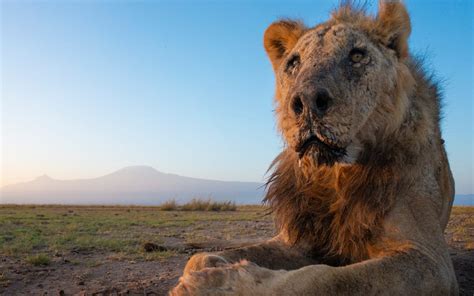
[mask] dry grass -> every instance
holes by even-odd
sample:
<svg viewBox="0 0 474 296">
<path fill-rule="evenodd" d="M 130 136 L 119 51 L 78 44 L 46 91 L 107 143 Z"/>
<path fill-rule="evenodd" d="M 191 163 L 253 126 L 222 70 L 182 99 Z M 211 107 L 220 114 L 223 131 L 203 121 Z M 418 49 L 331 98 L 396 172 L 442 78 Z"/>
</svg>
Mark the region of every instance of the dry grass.
<svg viewBox="0 0 474 296">
<path fill-rule="evenodd" d="M 232 202 L 223 203 L 208 201 L 196 201 L 185 206 L 187 210 L 183 210 L 178 204 L 171 202 L 167 204 L 166 210 L 156 206 L 97 206 L 23 205 L 0 205 L 0 258 L 7 256 L 22 258 L 34 265 L 46 264 L 45 256 L 36 256 L 43 253 L 53 260 L 56 254 L 81 253 L 106 253 L 123 254 L 129 257 L 152 258 L 171 256 L 172 252 L 154 252 L 148 253 L 143 250 L 143 244 L 149 241 L 160 244 L 169 237 L 179 237 L 186 236 L 182 231 L 191 232 L 193 227 L 207 223 L 226 223 L 230 221 L 254 221 L 271 217 L 262 217 L 263 207 L 255 206 L 237 207 Z"/>
<path fill-rule="evenodd" d="M 160 210 L 165 211 L 176 211 L 178 209 L 178 205 L 176 201 L 174 200 L 169 200 L 160 205 Z"/>
<path fill-rule="evenodd" d="M 229 201 L 221 202 L 212 201 L 211 199 L 206 200 L 194 199 L 189 202 L 181 206 L 181 210 L 188 211 L 235 211 L 237 208 L 234 202 Z"/>
<path fill-rule="evenodd" d="M 160 210 L 167 211 L 236 211 L 237 209 L 235 202 L 231 201 L 218 202 L 210 199 L 205 200 L 199 199 L 192 199 L 191 201 L 182 205 L 178 205 L 178 203 L 174 200 L 170 200 L 165 202 L 160 206 Z"/>
<path fill-rule="evenodd" d="M 470 206 L 466 206 L 462 207 L 458 206 L 454 206 L 452 210 L 450 220 L 446 230 L 446 237 L 449 244 L 458 248 L 463 249 L 468 249 L 470 250 L 474 248 L 474 207 Z"/>
<path fill-rule="evenodd" d="M 34 255 L 31 255 L 26 258 L 26 261 L 31 264 L 35 266 L 46 266 L 50 264 L 51 262 L 51 260 L 49 256 L 45 254 L 38 254 Z"/>
</svg>

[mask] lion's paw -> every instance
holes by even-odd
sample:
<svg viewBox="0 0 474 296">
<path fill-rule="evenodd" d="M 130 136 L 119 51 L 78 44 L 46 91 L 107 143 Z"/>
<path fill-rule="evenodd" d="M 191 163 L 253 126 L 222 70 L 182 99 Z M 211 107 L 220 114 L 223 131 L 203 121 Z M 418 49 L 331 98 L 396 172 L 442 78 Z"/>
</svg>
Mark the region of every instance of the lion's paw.
<svg viewBox="0 0 474 296">
<path fill-rule="evenodd" d="M 263 268 L 244 260 L 238 263 L 224 267 L 214 268 L 206 268 L 199 271 L 183 275 L 180 279 L 179 283 L 170 293 L 171 296 L 186 295 L 246 295 L 250 294 L 255 295 L 259 294 L 258 290 L 262 288 L 262 283 L 273 274 L 273 271 Z"/>
<path fill-rule="evenodd" d="M 192 272 L 198 271 L 206 268 L 217 267 L 221 267 L 229 264 L 229 262 L 222 257 L 214 254 L 204 253 L 199 253 L 194 255 L 193 255 L 185 266 L 183 274 L 186 275 Z"/>
</svg>

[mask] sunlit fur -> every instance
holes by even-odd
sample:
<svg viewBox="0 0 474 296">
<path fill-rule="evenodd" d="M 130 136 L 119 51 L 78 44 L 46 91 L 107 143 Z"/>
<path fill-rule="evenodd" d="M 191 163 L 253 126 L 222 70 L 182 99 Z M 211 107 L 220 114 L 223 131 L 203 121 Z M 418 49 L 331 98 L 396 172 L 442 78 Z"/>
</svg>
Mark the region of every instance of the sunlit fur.
<svg viewBox="0 0 474 296">
<path fill-rule="evenodd" d="M 397 4 L 383 5 L 377 18 L 367 17 L 363 11 L 346 5 L 334 12 L 331 20 L 312 29 L 302 29 L 300 22 L 289 26 L 287 21 L 277 22 L 267 30 L 265 38 L 268 52 L 273 62 L 278 81 L 276 92 L 278 123 L 288 147 L 279 155 L 272 165 L 273 172 L 268 182 L 268 193 L 265 199 L 273 209 L 279 226 L 293 244 L 300 242 L 311 245 L 317 253 L 332 261 L 335 257 L 340 262 L 357 262 L 368 258 L 382 230 L 384 216 L 391 208 L 397 197 L 409 191 L 412 182 L 420 172 L 420 161 L 426 151 L 436 151 L 435 156 L 443 152 L 439 127 L 439 96 L 436 85 L 425 75 L 418 62 L 408 55 L 406 42 L 410 29 L 409 19 L 404 9 L 396 9 Z M 340 94 L 355 101 L 342 104 L 336 111 L 343 111 L 334 114 L 324 123 L 333 127 L 331 131 L 345 143 L 357 143 L 357 154 L 350 165 L 343 163 L 332 166 L 320 165 L 314 162 L 311 155 L 299 160 L 293 148 L 294 134 L 299 132 L 300 126 L 296 124 L 286 105 L 286 94 L 291 91 L 293 79 L 287 77 L 277 65 L 284 57 L 275 58 L 271 40 L 275 39 L 274 30 L 281 34 L 279 27 L 296 27 L 301 39 L 307 42 L 301 45 L 307 47 L 309 42 L 318 42 L 316 32 L 324 27 L 325 34 L 330 34 L 334 28 L 351 28 L 350 31 L 364 33 L 363 42 L 365 47 L 373 47 L 372 63 L 384 64 L 381 66 L 373 65 L 369 79 L 360 81 L 354 87 L 338 84 L 328 86 L 337 88 Z M 394 31 L 397 39 L 394 50 L 383 47 Z M 309 56 L 312 69 L 315 63 L 324 63 L 324 56 Z M 288 55 L 300 45 L 291 34 L 293 48 L 285 48 Z M 354 125 L 351 117 L 366 117 L 360 125 Z M 364 108 L 353 110 L 353 104 L 371 106 Z M 335 82 L 345 81 L 343 77 L 332 77 Z M 328 53 L 329 59 L 334 59 L 334 55 Z M 363 97 L 371 97 L 370 101 Z M 307 62 L 302 58 L 303 65 Z"/>
<path fill-rule="evenodd" d="M 211 254 L 200 254 L 192 257 L 178 286 L 172 291 L 173 295 L 456 295 L 458 290 L 451 260 L 443 235 L 453 202 L 454 184 L 440 132 L 440 96 L 436 82 L 423 71 L 421 62 L 409 54 L 407 39 L 411 30 L 408 14 L 403 4 L 397 1 L 381 1 L 378 16 L 368 16 L 363 9 L 346 3 L 334 12 L 329 20 L 310 29 L 299 21 L 283 20 L 273 23 L 265 32 L 264 45 L 273 67 L 276 78 L 275 98 L 277 123 L 285 144 L 284 149 L 271 165 L 265 200 L 275 217 L 279 233 L 275 238 L 257 245 Z M 326 88 L 335 101 L 324 116 L 316 119 L 312 111 L 294 112 L 292 100 L 298 92 L 313 92 L 318 87 Z M 338 161 L 321 163 L 318 148 L 312 147 L 304 155 L 298 154 L 298 144 L 310 133 L 319 133 L 320 141 L 346 150 L 346 155 Z M 347 57 L 355 46 L 363 48 L 367 53 L 360 65 L 351 64 Z M 295 54 L 300 56 L 297 67 L 290 63 Z"/>
</svg>

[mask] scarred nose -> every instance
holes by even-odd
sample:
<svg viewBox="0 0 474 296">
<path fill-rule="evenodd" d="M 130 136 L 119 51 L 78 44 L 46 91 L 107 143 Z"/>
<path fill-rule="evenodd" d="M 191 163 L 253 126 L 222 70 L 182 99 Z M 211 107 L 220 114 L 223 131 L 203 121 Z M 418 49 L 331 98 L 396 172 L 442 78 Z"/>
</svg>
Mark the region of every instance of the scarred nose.
<svg viewBox="0 0 474 296">
<path fill-rule="evenodd" d="M 327 90 L 322 88 L 319 88 L 314 91 L 310 92 L 300 92 L 295 95 L 292 99 L 291 104 L 291 108 L 294 114 L 298 118 L 303 114 L 305 110 L 309 110 L 320 118 L 324 116 L 333 102 L 332 98 Z"/>
</svg>

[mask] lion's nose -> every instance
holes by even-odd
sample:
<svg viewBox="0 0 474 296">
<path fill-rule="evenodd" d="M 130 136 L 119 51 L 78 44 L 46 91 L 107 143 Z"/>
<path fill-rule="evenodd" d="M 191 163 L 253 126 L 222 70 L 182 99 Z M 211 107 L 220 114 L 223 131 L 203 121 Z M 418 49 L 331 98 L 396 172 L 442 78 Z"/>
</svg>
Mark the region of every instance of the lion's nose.
<svg viewBox="0 0 474 296">
<path fill-rule="evenodd" d="M 322 118 L 327 112 L 333 101 L 333 100 L 329 93 L 326 89 L 320 88 L 310 93 L 300 93 L 294 96 L 291 105 L 291 107 L 296 117 L 298 117 L 308 108 L 309 110 L 320 118 Z"/>
<path fill-rule="evenodd" d="M 293 98 L 291 106 L 293 111 L 296 116 L 297 117 L 298 117 L 302 114 L 304 110 L 304 106 L 300 96 L 298 95 Z"/>
<path fill-rule="evenodd" d="M 319 117 L 323 117 L 326 113 L 332 103 L 333 100 L 326 89 L 318 89 L 316 92 L 315 96 L 312 100 L 312 109 Z"/>
</svg>

